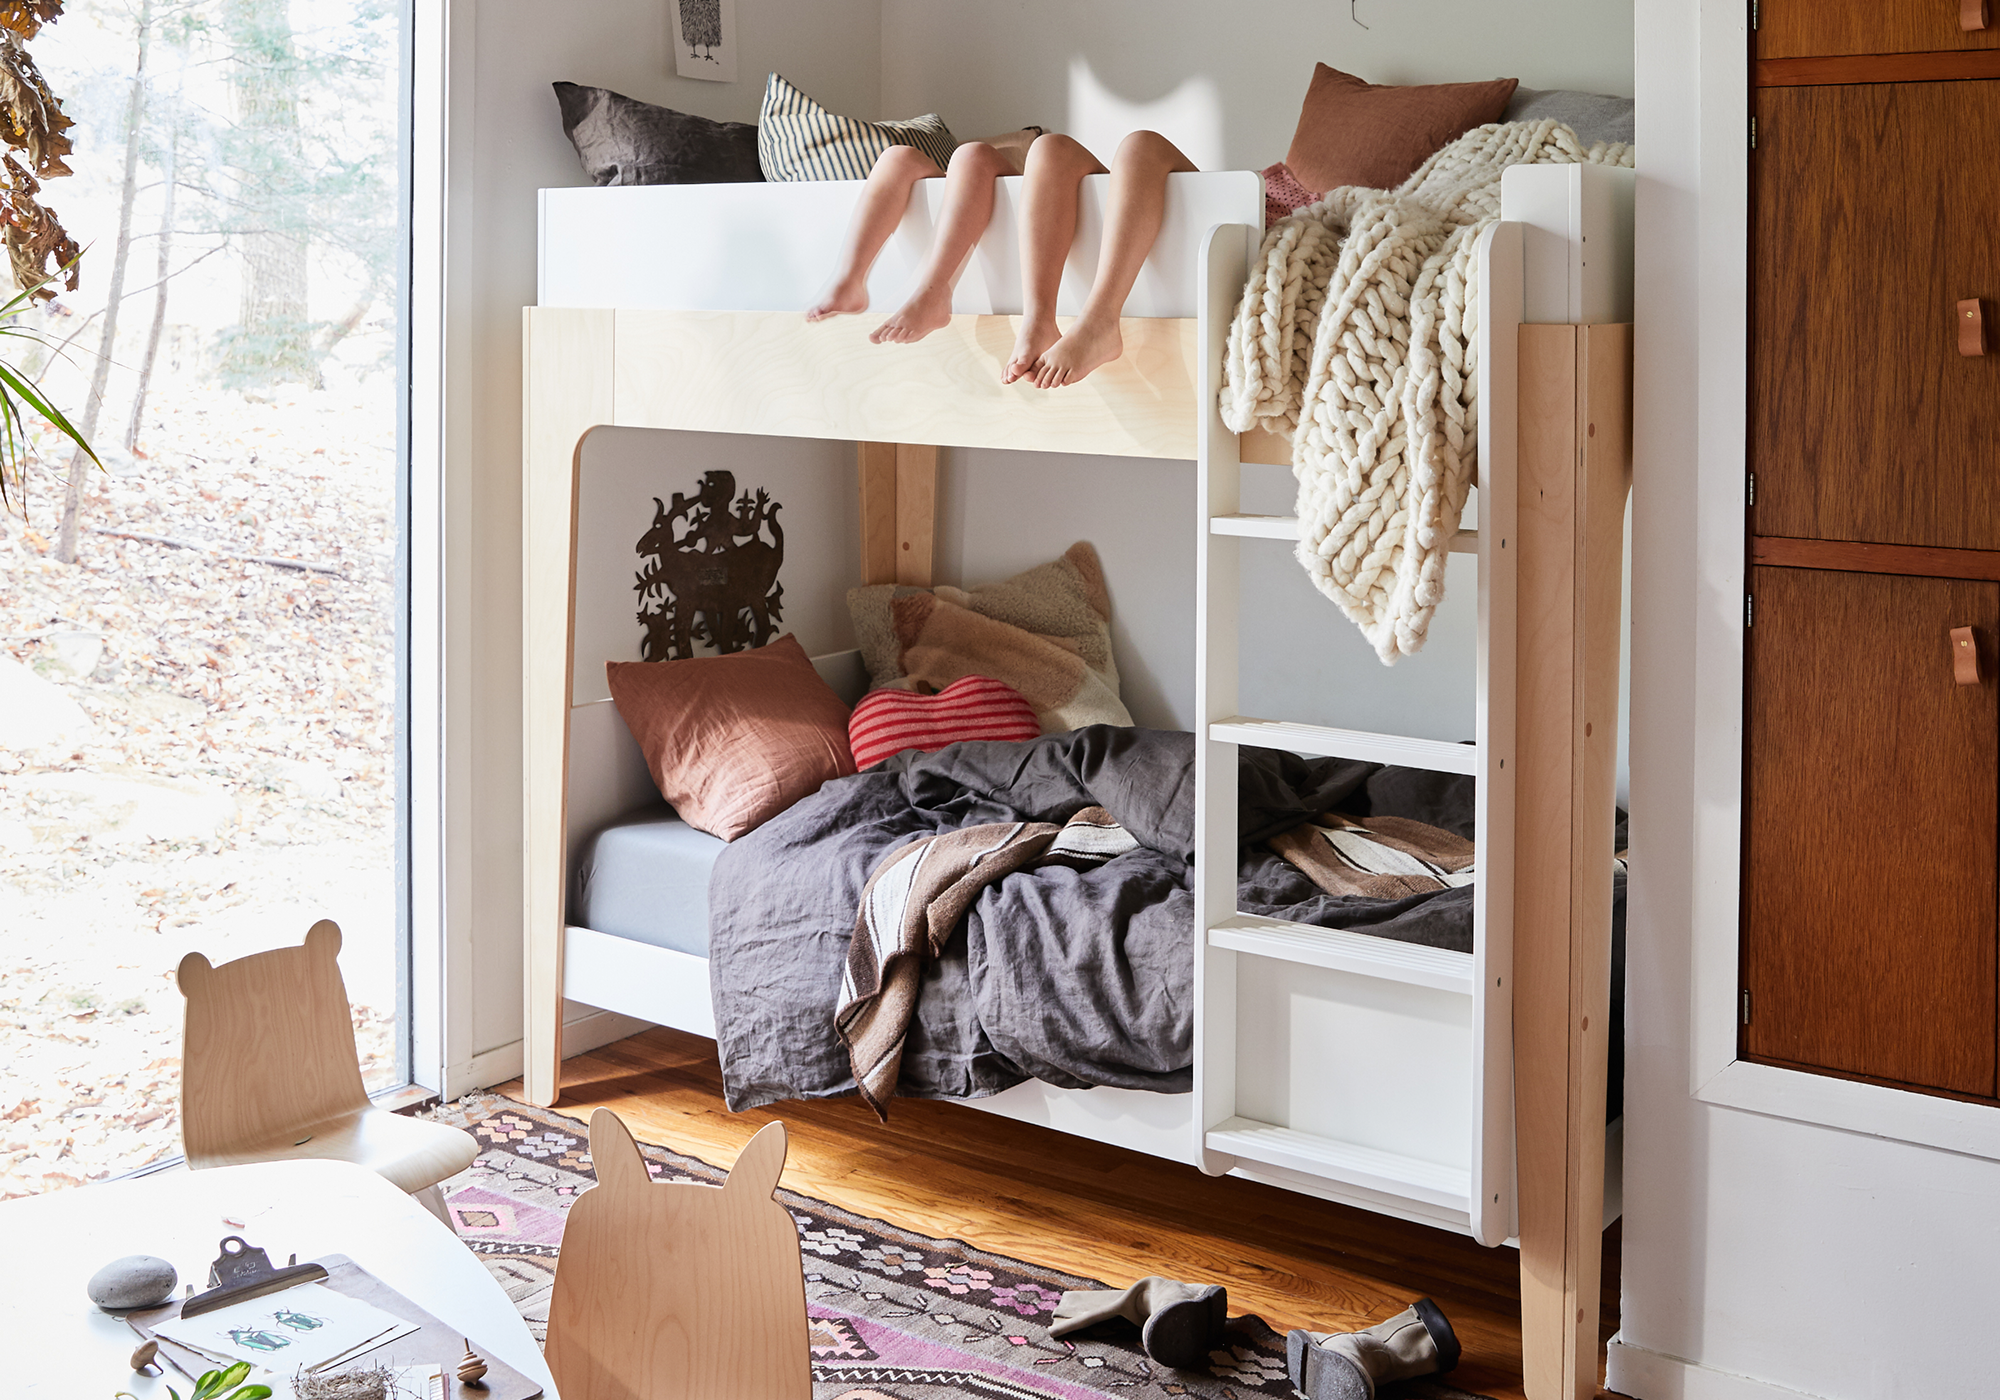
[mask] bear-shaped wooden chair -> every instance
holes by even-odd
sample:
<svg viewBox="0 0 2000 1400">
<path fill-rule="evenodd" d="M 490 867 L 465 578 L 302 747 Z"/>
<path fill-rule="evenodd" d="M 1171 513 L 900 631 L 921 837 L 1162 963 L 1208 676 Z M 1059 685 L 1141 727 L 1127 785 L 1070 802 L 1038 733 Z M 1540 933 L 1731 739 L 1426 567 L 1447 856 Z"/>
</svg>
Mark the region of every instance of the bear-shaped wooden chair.
<svg viewBox="0 0 2000 1400">
<path fill-rule="evenodd" d="M 655 1181 L 623 1121 L 608 1108 L 598 1108 L 590 1121 L 590 1143 L 598 1184 L 578 1197 L 567 1218 L 550 1304 L 545 1356 L 563 1400 L 811 1400 L 810 1347 L 798 1231 L 790 1212 L 774 1198 L 788 1148 L 784 1125 L 770 1122 L 744 1148 L 723 1186 Z"/>
<path fill-rule="evenodd" d="M 342 939 L 337 923 L 321 919 L 310 928 L 302 945 L 266 951 L 214 966 L 200 952 L 189 953 L 178 966 L 177 983 L 187 1002 L 182 1073 L 182 1138 L 191 1169 L 293 1158 L 342 1159 L 367 1167 L 419 1200 L 449 1226 L 450 1219 L 436 1184 L 468 1167 L 479 1152 L 475 1138 L 457 1128 L 393 1114 L 370 1103 L 361 1078 L 349 1004 L 337 961 Z"/>
</svg>

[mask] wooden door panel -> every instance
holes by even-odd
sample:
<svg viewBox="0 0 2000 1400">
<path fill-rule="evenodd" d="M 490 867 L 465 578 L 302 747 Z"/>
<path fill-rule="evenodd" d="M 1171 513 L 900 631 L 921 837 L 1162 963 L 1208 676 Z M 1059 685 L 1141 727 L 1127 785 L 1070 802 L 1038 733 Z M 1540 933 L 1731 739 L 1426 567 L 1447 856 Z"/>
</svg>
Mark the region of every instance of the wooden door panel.
<svg viewBox="0 0 2000 1400">
<path fill-rule="evenodd" d="M 1752 1013 L 1742 1039 L 1746 1055 L 1989 1097 L 1996 1090 L 1996 802 L 2000 802 L 2000 706 L 1990 660 L 2000 621 L 2000 583 L 1762 567 L 1753 570 L 1754 624 L 1748 635 L 1748 776 L 1742 962 Z M 1970 687 L 1954 683 L 1948 631 L 1974 625 L 1989 653 L 1986 679 Z"/>
<path fill-rule="evenodd" d="M 2000 548 L 2000 342 L 1979 358 L 1958 352 L 1956 303 L 1981 297 L 1992 321 L 2000 308 L 2000 81 L 1767 88 L 1755 94 L 1759 131 L 1753 165 L 1751 457 L 1758 480 L 1755 532 L 1764 535 L 1974 549 Z"/>
<path fill-rule="evenodd" d="M 1757 57 L 1762 58 L 1953 51 L 2000 47 L 2000 27 L 1966 32 L 1960 26 L 1960 0 L 1758 0 Z M 1995 20 L 2000 20 L 2000 0 L 1989 6 Z"/>
</svg>

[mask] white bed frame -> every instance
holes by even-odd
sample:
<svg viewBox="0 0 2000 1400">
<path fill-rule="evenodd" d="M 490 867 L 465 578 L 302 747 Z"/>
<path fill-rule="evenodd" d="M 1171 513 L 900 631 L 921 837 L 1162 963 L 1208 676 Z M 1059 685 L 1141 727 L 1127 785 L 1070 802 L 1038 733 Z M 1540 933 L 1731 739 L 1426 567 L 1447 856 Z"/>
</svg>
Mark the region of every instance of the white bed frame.
<svg viewBox="0 0 2000 1400">
<path fill-rule="evenodd" d="M 1215 409 L 1225 334 L 1261 230 L 1261 181 L 1248 171 L 1171 177 L 1167 226 L 1127 309 L 1127 356 L 1059 396 L 997 385 L 1018 304 L 1012 184 L 959 292 L 953 323 L 913 354 L 868 347 L 860 317 L 807 328 L 798 312 L 824 279 L 831 231 L 843 225 L 858 184 L 544 191 L 540 306 L 527 312 L 528 1094 L 556 1100 L 563 998 L 712 1037 L 707 961 L 564 923 L 568 872 L 578 844 L 612 818 L 656 797 L 609 702 L 572 705 L 575 516 L 582 437 L 600 423 L 859 440 L 865 493 L 873 444 L 920 443 L 1197 459 L 1197 760 L 1195 1092 L 1179 1096 L 1027 1084 L 969 1106 L 1182 1162 L 1522 1247 L 1528 1389 L 1534 1400 L 1595 1389 L 1596 1232 L 1616 1211 L 1616 1146 L 1602 1124 L 1609 957 L 1609 854 L 1615 772 L 1621 527 L 1629 461 L 1631 173 L 1584 165 L 1510 169 L 1503 184 L 1503 219 L 1481 241 L 1479 527 L 1453 543 L 1479 556 L 1477 742 L 1464 745 L 1241 716 L 1236 701 L 1239 553 L 1296 539 L 1297 521 L 1241 512 L 1240 463 L 1290 460 L 1286 443 L 1227 431 Z M 1236 749 L 1246 745 L 1474 774 L 1478 781 L 1475 952 L 1462 954 L 1236 912 Z M 940 182 L 928 182 L 870 285 L 877 305 L 893 305 L 926 245 Z M 1072 274 L 1087 286 L 1104 177 L 1092 179 Z M 838 690 L 857 685 L 853 653 L 818 659 Z M 900 533 L 931 501 L 906 472 Z"/>
</svg>

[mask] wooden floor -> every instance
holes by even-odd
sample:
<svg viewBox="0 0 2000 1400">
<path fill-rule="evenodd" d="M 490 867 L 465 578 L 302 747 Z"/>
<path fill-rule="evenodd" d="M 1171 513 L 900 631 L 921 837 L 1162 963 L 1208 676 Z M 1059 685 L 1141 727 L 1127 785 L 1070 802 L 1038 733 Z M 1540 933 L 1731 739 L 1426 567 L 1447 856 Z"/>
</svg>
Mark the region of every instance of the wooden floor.
<svg viewBox="0 0 2000 1400">
<path fill-rule="evenodd" d="M 617 1110 L 636 1137 L 727 1167 L 757 1128 L 777 1117 L 786 1122 L 792 1147 L 782 1182 L 792 1190 L 928 1234 L 959 1239 L 987 1250 L 1119 1284 L 1153 1273 L 1228 1286 L 1231 1314 L 1255 1312 L 1280 1333 L 1294 1327 L 1337 1330 L 1370 1325 L 1428 1293 L 1450 1318 L 1465 1350 L 1453 1384 L 1501 1400 L 1522 1400 L 1517 1258 L 1513 1249 L 1484 1249 L 1465 1237 L 1236 1179 L 1206 1177 L 1195 1169 L 942 1102 L 898 1101 L 884 1126 L 856 1099 L 782 1105 L 733 1115 L 722 1104 L 713 1041 L 658 1028 L 565 1062 L 559 1111 L 585 1119 L 600 1104 Z M 1602 1337 L 1609 1338 L 1617 1316 L 1617 1231 L 1606 1236 Z M 499 1092 L 519 1096 L 518 1080 Z"/>
</svg>

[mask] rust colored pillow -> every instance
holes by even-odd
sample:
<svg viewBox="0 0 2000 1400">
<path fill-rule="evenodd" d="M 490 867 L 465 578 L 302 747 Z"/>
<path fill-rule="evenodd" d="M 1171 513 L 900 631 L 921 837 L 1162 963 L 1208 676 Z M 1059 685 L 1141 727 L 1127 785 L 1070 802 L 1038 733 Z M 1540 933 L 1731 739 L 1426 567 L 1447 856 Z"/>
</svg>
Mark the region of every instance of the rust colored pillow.
<svg viewBox="0 0 2000 1400">
<path fill-rule="evenodd" d="M 1401 184 L 1426 158 L 1468 130 L 1500 119 L 1519 81 L 1500 78 L 1489 82 L 1396 87 L 1375 85 L 1318 63 L 1285 164 L 1305 189 L 1326 192 L 1345 185 L 1392 189 Z"/>
<path fill-rule="evenodd" d="M 760 649 L 727 655 L 658 662 L 607 662 L 607 676 L 614 703 L 645 756 L 660 793 L 686 823 L 728 841 L 741 836 L 836 778 L 856 772 L 847 737 L 848 708 L 818 674 L 795 637 L 788 634 Z"/>
</svg>

